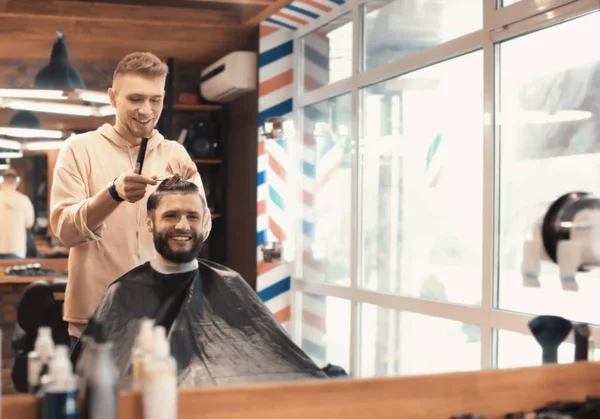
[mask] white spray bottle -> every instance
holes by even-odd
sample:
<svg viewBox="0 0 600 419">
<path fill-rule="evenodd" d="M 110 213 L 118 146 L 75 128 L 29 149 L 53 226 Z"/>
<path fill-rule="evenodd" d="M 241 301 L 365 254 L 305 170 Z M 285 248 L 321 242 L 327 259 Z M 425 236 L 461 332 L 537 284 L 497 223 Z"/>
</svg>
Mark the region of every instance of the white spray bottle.
<svg viewBox="0 0 600 419">
<path fill-rule="evenodd" d="M 54 355 L 55 346 L 52 337 L 51 329 L 48 327 L 39 327 L 37 337 L 34 346 L 34 350 L 29 352 L 28 357 L 28 377 L 29 393 L 35 394 L 41 389 L 41 377 L 48 372 L 50 362 Z"/>
<path fill-rule="evenodd" d="M 157 325 L 154 329 L 154 335 L 153 350 L 150 357 L 145 363 L 144 372 L 145 376 L 143 392 L 143 397 L 144 419 L 177 419 L 178 413 L 177 382 L 177 365 L 175 360 L 170 353 L 170 344 L 166 336 L 165 328 Z"/>
<path fill-rule="evenodd" d="M 153 348 L 153 341 L 154 337 L 153 332 L 154 321 L 147 318 L 141 319 L 140 329 L 135 341 L 132 353 L 132 390 L 142 390 L 144 386 L 144 368 L 145 362 L 151 355 Z"/>
</svg>

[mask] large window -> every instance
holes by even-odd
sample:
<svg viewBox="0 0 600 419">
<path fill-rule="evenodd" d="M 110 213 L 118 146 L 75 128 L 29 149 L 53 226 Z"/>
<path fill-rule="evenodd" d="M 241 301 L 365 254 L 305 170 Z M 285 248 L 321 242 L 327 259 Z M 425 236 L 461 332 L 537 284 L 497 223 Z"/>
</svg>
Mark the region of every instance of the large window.
<svg viewBox="0 0 600 419">
<path fill-rule="evenodd" d="M 351 15 L 347 14 L 324 26 L 304 36 L 300 41 L 302 52 L 302 76 L 298 84 L 301 92 L 308 92 L 349 77 L 352 73 L 352 38 L 353 28 Z"/>
<path fill-rule="evenodd" d="M 498 331 L 497 350 L 498 355 L 497 364 L 498 368 L 512 368 L 533 366 L 540 365 L 542 358 L 542 351 L 540 346 L 529 335 L 501 330 Z M 574 359 L 575 344 L 570 343 L 564 343 L 559 347 L 558 356 L 558 363 L 572 363 Z M 591 348 L 590 359 L 596 361 L 600 360 L 600 349 Z"/>
<path fill-rule="evenodd" d="M 350 302 L 347 300 L 315 294 L 303 293 L 300 303 L 301 307 L 301 337 L 300 346 L 317 364 L 323 366 L 330 363 L 340 366 L 346 370 L 350 370 Z"/>
<path fill-rule="evenodd" d="M 536 314 L 554 313 L 578 321 L 600 323 L 600 313 L 596 308 L 596 298 L 600 293 L 600 271 L 593 271 L 578 276 L 580 292 L 562 291 L 557 265 L 543 263 L 540 278 L 541 288 L 524 287 L 520 271 L 523 243 L 532 233 L 534 226 L 549 204 L 565 193 L 576 191 L 600 193 L 600 153 L 600 96 L 600 50 L 572 47 L 585 44 L 587 39 L 600 36 L 600 13 L 594 13 L 502 43 L 498 46 L 500 59 L 497 121 L 499 128 L 500 185 L 499 278 L 499 308 L 514 311 Z"/>
<path fill-rule="evenodd" d="M 340 285 L 350 285 L 351 236 L 351 181 L 350 156 L 351 94 L 346 94 L 308 106 L 302 110 L 302 145 L 299 155 L 301 162 L 302 174 L 300 183 L 302 208 L 301 212 L 302 252 L 299 275 L 305 280 L 330 282 Z"/>
<path fill-rule="evenodd" d="M 363 377 L 390 375 L 411 375 L 457 371 L 475 370 L 481 367 L 481 341 L 480 330 L 478 326 L 441 318 L 388 309 L 369 304 L 361 304 L 361 315 L 359 345 L 360 370 Z"/>
<path fill-rule="evenodd" d="M 338 364 L 357 377 L 421 374 L 489 368 L 505 368 L 541 364 L 541 348 L 528 330 L 528 322 L 538 314 L 562 315 L 572 321 L 589 322 L 596 341 L 600 336 L 600 316 L 593 301 L 600 292 L 600 269 L 578 275 L 579 291 L 562 290 L 556 265 L 543 261 L 539 288 L 524 287 L 521 269 L 524 244 L 550 203 L 568 191 L 584 191 L 600 195 L 600 176 L 594 171 L 600 162 L 600 54 L 590 41 L 600 36 L 600 5 L 595 0 L 350 0 L 326 22 L 320 20 L 296 35 L 297 72 L 296 123 L 298 127 L 294 157 L 299 168 L 297 224 L 298 247 L 294 253 L 294 338 L 319 365 Z M 571 336 L 559 349 L 559 362 L 572 362 L 575 356 Z M 600 358 L 599 349 L 591 357 Z"/>
<path fill-rule="evenodd" d="M 363 66 L 365 70 L 396 60 L 443 43 L 482 28 L 483 21 L 482 0 L 441 0 L 435 1 L 409 0 L 371 0 L 364 5 L 363 20 L 363 41 L 364 45 Z"/>
<path fill-rule="evenodd" d="M 361 178 L 361 248 L 362 254 L 361 285 L 367 289 L 437 300 L 479 305 L 481 301 L 481 285 L 483 141 L 483 53 L 478 51 L 394 78 L 362 89 L 361 118 L 361 135 L 359 143 Z"/>
</svg>

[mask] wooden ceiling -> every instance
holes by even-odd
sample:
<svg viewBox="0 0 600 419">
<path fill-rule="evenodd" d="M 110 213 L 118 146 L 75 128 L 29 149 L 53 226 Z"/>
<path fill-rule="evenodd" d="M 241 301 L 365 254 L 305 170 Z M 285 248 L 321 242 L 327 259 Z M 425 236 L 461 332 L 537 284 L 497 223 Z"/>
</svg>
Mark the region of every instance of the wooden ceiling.
<svg viewBox="0 0 600 419">
<path fill-rule="evenodd" d="M 77 0 L 0 0 L 0 58 L 21 59 L 40 59 L 48 57 L 58 29 L 64 33 L 71 57 L 76 60 L 95 61 L 118 61 L 129 52 L 142 50 L 153 52 L 162 58 L 172 57 L 177 60 L 209 63 L 235 50 L 245 48 L 252 30 L 263 20 L 291 2 L 287 0 L 106 0 L 99 1 Z"/>
<path fill-rule="evenodd" d="M 209 64 L 233 51 L 247 48 L 255 28 L 265 19 L 287 5 L 292 0 L 31 0 L 0 0 L 0 60 L 9 60 L 13 63 L 38 62 L 43 66 L 48 60 L 59 29 L 64 33 L 71 60 L 77 65 L 99 63 L 116 63 L 127 54 L 134 51 L 151 51 L 164 60 L 172 56 L 178 63 L 200 63 Z M 106 122 L 111 122 L 114 118 L 95 118 L 37 113 L 46 129 L 82 130 L 95 128 Z M 20 87 L 24 82 L 13 85 L 7 81 L 22 68 L 0 67 L 1 87 Z M 0 124 L 6 124 L 15 111 L 0 108 Z"/>
</svg>

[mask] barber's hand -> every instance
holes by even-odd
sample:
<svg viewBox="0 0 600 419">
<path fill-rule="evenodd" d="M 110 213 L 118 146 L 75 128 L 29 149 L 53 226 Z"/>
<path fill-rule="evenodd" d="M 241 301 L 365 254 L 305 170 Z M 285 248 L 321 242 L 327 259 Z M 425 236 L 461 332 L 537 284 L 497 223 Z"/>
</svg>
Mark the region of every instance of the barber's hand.
<svg viewBox="0 0 600 419">
<path fill-rule="evenodd" d="M 198 172 L 198 168 L 197 170 L 196 164 L 189 160 L 184 160 L 179 163 L 179 168 L 175 171 L 169 163 L 167 168 L 167 172 L 171 174 L 178 174 L 182 179 L 190 181 Z"/>
<path fill-rule="evenodd" d="M 137 202 L 145 196 L 147 185 L 156 185 L 157 183 L 156 176 L 150 177 L 137 174 L 132 170 L 120 175 L 114 182 L 116 190 L 119 196 L 126 201 L 132 203 Z"/>
</svg>

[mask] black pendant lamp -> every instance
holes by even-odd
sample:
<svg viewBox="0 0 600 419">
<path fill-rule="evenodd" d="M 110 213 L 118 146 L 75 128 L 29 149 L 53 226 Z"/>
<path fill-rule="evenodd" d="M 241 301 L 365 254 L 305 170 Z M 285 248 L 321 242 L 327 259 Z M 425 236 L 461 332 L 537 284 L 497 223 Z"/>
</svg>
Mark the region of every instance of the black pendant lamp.
<svg viewBox="0 0 600 419">
<path fill-rule="evenodd" d="M 26 138 L 36 138 L 59 139 L 63 137 L 63 132 L 58 130 L 50 130 L 44 129 L 43 124 L 36 114 L 30 111 L 23 110 L 14 114 L 6 127 L 0 125 L 0 135 L 9 137 L 18 138 L 22 140 Z"/>
<path fill-rule="evenodd" d="M 45 67 L 40 70 L 34 78 L 32 87 L 40 89 L 80 89 L 85 90 L 87 89 L 77 69 L 69 64 L 68 49 L 65 40 L 65 36 L 59 30 L 57 38 L 53 46 L 49 63 Z"/>
<path fill-rule="evenodd" d="M 51 52 L 49 63 L 34 76 L 32 87 L 25 89 L 0 89 L 0 108 L 5 108 L 24 111 L 49 113 L 87 117 L 91 116 L 100 117 L 107 117 L 115 115 L 115 109 L 111 106 L 107 95 L 100 92 L 88 91 L 86 86 L 77 68 L 69 63 L 69 55 L 64 34 L 59 31 Z M 61 138 L 55 133 L 42 136 L 49 138 Z M 79 101 L 82 103 L 69 103 L 68 101 Z"/>
<path fill-rule="evenodd" d="M 26 111 L 19 111 L 13 115 L 9 122 L 8 126 L 12 128 L 25 128 L 29 129 L 44 130 L 43 125 L 41 121 L 34 112 Z"/>
</svg>

